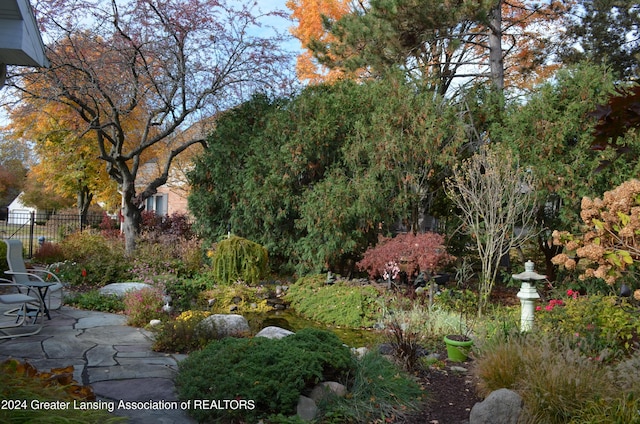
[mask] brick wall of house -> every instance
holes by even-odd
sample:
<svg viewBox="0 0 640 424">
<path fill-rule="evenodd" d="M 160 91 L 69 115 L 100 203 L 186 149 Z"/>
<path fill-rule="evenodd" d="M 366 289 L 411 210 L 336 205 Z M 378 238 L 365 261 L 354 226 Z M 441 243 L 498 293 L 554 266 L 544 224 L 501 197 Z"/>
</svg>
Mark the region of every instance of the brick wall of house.
<svg viewBox="0 0 640 424">
<path fill-rule="evenodd" d="M 158 188 L 158 194 L 167 194 L 167 215 L 173 215 L 174 213 L 183 214 L 189 214 L 188 208 L 188 204 L 186 195 L 183 190 L 178 190 L 169 188 L 166 185 Z"/>
</svg>

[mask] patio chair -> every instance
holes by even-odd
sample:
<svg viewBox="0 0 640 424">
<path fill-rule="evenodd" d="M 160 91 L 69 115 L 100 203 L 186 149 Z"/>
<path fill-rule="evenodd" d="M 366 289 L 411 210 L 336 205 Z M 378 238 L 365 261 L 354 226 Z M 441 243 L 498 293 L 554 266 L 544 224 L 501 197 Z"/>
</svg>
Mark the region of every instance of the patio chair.
<svg viewBox="0 0 640 424">
<path fill-rule="evenodd" d="M 27 336 L 33 335 L 39 333 L 43 326 L 44 320 L 41 316 L 44 315 L 44 303 L 38 295 L 32 296 L 23 293 L 23 291 L 28 291 L 30 287 L 24 286 L 20 286 L 9 280 L 0 278 L 0 310 L 4 312 L 0 318 L 0 339 Z M 41 317 L 39 324 L 38 317 Z"/>
<path fill-rule="evenodd" d="M 16 285 L 28 288 L 27 295 L 32 291 L 37 291 L 39 296 L 43 299 L 44 305 L 44 313 L 50 320 L 49 310 L 59 309 L 62 305 L 63 301 L 63 291 L 64 285 L 54 273 L 44 269 L 27 269 L 23 257 L 23 250 L 22 241 L 15 239 L 4 239 L 7 246 L 7 261 L 9 269 L 5 273 L 11 276 L 12 280 Z M 51 300 L 55 292 L 56 303 L 52 306 Z"/>
</svg>

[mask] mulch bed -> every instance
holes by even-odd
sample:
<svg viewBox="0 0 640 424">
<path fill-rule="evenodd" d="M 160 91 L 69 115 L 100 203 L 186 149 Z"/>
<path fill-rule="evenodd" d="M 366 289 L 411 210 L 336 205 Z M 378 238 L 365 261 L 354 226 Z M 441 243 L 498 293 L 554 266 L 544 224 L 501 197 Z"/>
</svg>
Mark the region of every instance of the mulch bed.
<svg viewBox="0 0 640 424">
<path fill-rule="evenodd" d="M 469 415 L 472 407 L 483 399 L 476 394 L 476 381 L 470 370 L 473 364 L 472 358 L 462 363 L 448 361 L 446 351 L 441 351 L 439 357 L 444 359 L 445 366 L 439 367 L 434 367 L 420 372 L 417 376 L 427 393 L 427 401 L 422 410 L 407 417 L 400 422 L 404 424 L 459 424 L 468 423 Z M 468 372 L 456 371 L 456 367 L 463 368 Z"/>
</svg>

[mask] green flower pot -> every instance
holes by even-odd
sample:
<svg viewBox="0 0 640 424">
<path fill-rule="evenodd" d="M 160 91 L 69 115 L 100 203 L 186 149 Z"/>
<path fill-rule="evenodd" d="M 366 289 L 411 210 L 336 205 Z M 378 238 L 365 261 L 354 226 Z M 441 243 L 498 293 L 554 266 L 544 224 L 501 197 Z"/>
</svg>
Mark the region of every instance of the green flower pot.
<svg viewBox="0 0 640 424">
<path fill-rule="evenodd" d="M 461 336 L 456 336 L 450 335 L 444 337 L 444 341 L 447 349 L 448 359 L 455 362 L 461 362 L 466 361 L 471 350 L 473 344 L 473 340 L 466 338 L 463 340 L 455 340 L 454 337 L 461 338 Z"/>
</svg>

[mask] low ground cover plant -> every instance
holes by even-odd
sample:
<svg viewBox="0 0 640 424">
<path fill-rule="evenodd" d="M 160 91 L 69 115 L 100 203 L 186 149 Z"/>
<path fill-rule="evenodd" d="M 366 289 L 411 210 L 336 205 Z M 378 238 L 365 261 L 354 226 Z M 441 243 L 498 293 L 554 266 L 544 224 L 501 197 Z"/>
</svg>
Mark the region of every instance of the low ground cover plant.
<svg viewBox="0 0 640 424">
<path fill-rule="evenodd" d="M 90 291 L 72 294 L 65 297 L 65 304 L 71 305 L 82 309 L 99 311 L 103 312 L 116 313 L 124 311 L 125 307 L 123 300 L 114 295 L 106 295 L 102 294 L 97 290 L 90 290 Z"/>
<path fill-rule="evenodd" d="M 233 310 L 235 313 L 258 312 L 266 312 L 273 309 L 267 304 L 268 290 L 265 286 L 250 286 L 243 282 L 239 281 L 229 285 L 214 285 L 207 289 L 199 293 L 197 303 L 201 308 L 216 313 L 228 313 Z"/>
<path fill-rule="evenodd" d="M 289 287 L 286 297 L 295 311 L 310 319 L 329 324 L 354 328 L 371 327 L 382 319 L 382 305 L 379 300 L 382 292 L 374 286 L 355 283 L 339 280 L 332 284 L 326 284 L 326 275 L 315 275 L 301 278 L 294 284 Z"/>
<path fill-rule="evenodd" d="M 308 395 L 309 390 L 318 382 L 328 380 L 341 382 L 347 386 L 349 393 L 344 397 L 329 397 L 319 404 L 320 412 L 316 422 L 321 423 L 349 422 L 354 423 L 369 423 L 378 420 L 396 420 L 420 407 L 425 399 L 425 393 L 414 379 L 376 351 L 372 351 L 357 360 L 352 356 L 349 349 L 332 333 L 323 330 L 305 329 L 283 339 L 273 340 L 264 338 L 244 339 L 227 338 L 211 343 L 201 351 L 192 353 L 181 365 L 178 380 L 180 398 L 185 399 L 254 399 L 256 408 L 252 410 L 224 411 L 192 411 L 195 418 L 201 421 L 228 422 L 268 422 L 289 423 L 300 422 L 295 415 L 295 407 L 300 395 Z"/>
<path fill-rule="evenodd" d="M 349 349 L 331 332 L 312 329 L 306 329 L 283 339 L 251 338 L 226 338 L 211 342 L 204 350 L 193 353 L 181 363 L 177 380 L 178 392 L 181 399 L 219 399 L 254 400 L 255 409 L 221 410 L 192 410 L 192 416 L 201 421 L 231 422 L 242 419 L 248 422 L 257 422 L 262 418 L 277 414 L 294 415 L 299 396 L 320 381 L 328 380 L 345 382 L 349 371 L 353 366 L 353 359 Z"/>
</svg>

